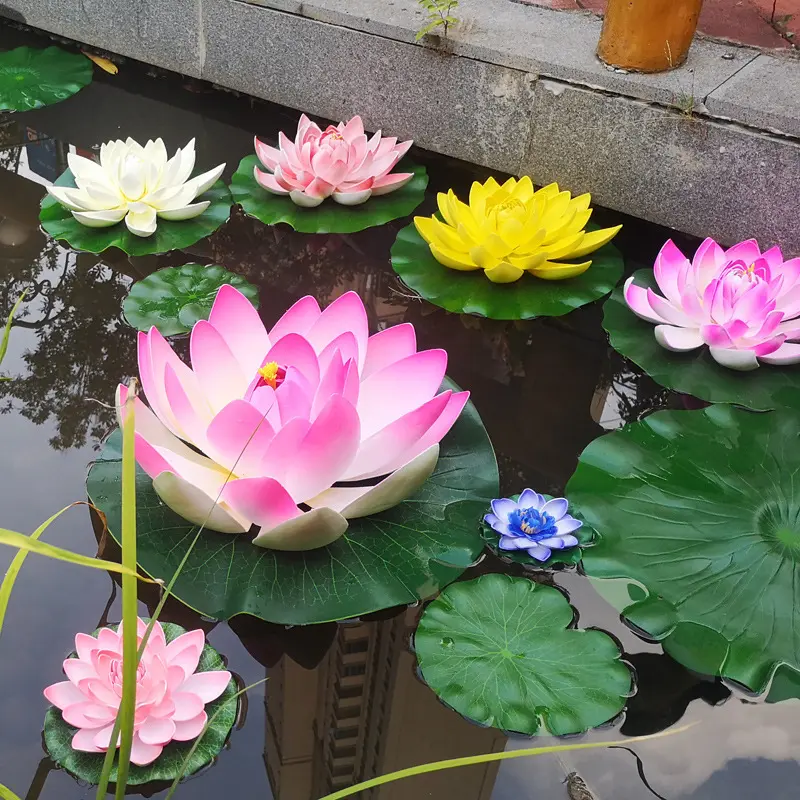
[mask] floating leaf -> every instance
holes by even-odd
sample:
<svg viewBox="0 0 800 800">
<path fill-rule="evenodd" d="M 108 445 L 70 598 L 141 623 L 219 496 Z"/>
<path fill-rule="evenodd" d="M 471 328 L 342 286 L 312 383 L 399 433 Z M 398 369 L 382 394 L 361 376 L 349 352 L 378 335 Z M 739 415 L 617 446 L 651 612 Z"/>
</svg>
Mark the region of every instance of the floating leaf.
<svg viewBox="0 0 800 800">
<path fill-rule="evenodd" d="M 532 319 L 543 316 L 561 316 L 610 292 L 621 277 L 623 270 L 623 257 L 614 245 L 608 244 L 591 254 L 592 266 L 579 277 L 561 281 L 542 280 L 527 274 L 514 283 L 496 284 L 487 279 L 482 270 L 460 271 L 445 267 L 434 258 L 428 246 L 412 224 L 399 232 L 391 252 L 392 267 L 405 283 L 428 301 L 451 312 L 470 314 L 502 320 Z M 597 226 L 588 225 L 587 231 L 596 230 Z"/>
<path fill-rule="evenodd" d="M 258 308 L 258 288 L 239 275 L 229 272 L 220 266 L 191 263 L 178 267 L 164 268 L 133 284 L 129 293 L 123 303 L 123 310 L 126 321 L 133 327 L 146 333 L 153 325 L 165 336 L 189 332 L 198 320 L 207 320 L 219 288 L 225 284 L 233 285 Z"/>
<path fill-rule="evenodd" d="M 622 287 L 618 287 L 605 304 L 603 325 L 615 350 L 635 363 L 662 386 L 714 403 L 732 403 L 756 410 L 769 410 L 777 408 L 800 408 L 800 365 L 781 367 L 762 363 L 758 369 L 744 372 L 726 368 L 718 364 L 711 356 L 707 347 L 687 353 L 678 353 L 666 350 L 657 343 L 653 332 L 654 326 L 636 316 L 625 303 Z M 658 289 L 651 269 L 645 269 L 634 273 L 634 283 L 646 288 Z"/>
<path fill-rule="evenodd" d="M 531 557 L 525 550 L 503 550 L 499 548 L 500 535 L 490 526 L 481 521 L 481 535 L 488 548 L 497 556 L 503 560 L 539 569 L 548 569 L 558 565 L 577 565 L 582 559 L 583 547 L 591 545 L 594 535 L 592 529 L 584 523 L 581 527 L 572 533 L 579 541 L 580 545 L 562 550 L 553 550 L 550 558 L 543 562 Z M 513 495 L 509 498 L 517 501 L 520 495 Z M 553 499 L 552 495 L 542 494 L 548 500 Z M 570 510 L 571 516 L 579 517 Z M 487 507 L 486 514 L 491 510 Z"/>
<path fill-rule="evenodd" d="M 82 55 L 71 53 L 55 46 L 44 49 L 22 47 L 0 53 L 0 110 L 25 111 L 56 103 L 73 95 L 90 83 L 92 79 L 92 66 Z"/>
<path fill-rule="evenodd" d="M 598 533 L 597 543 L 583 554 L 583 568 L 592 578 L 622 578 L 632 584 L 645 586 L 650 593 L 631 602 L 618 592 L 612 600 L 632 624 L 663 643 L 665 651 L 687 667 L 701 673 L 722 675 L 761 693 L 778 665 L 782 663 L 795 670 L 800 669 L 800 592 L 800 482 L 800 431 L 795 413 L 756 414 L 728 406 L 712 406 L 701 411 L 662 411 L 594 441 L 581 454 L 577 470 L 566 488 L 570 503 Z"/>
<path fill-rule="evenodd" d="M 106 72 L 113 75 L 117 74 L 119 71 L 119 67 L 112 61 L 107 58 L 83 51 L 81 51 L 84 55 L 99 67 Z"/>
<path fill-rule="evenodd" d="M 569 602 L 558 590 L 526 579 L 491 573 L 471 581 L 451 585 L 425 609 L 413 639 L 423 679 L 443 701 L 464 716 L 481 724 L 530 735 L 549 733 L 559 735 L 579 733 L 609 721 L 621 711 L 631 690 L 632 678 L 615 641 L 602 631 L 570 629 L 574 614 Z"/>
<path fill-rule="evenodd" d="M 199 217 L 181 221 L 173 221 L 158 219 L 156 232 L 148 237 L 139 237 L 129 232 L 124 221 L 110 227 L 102 228 L 87 227 L 75 220 L 70 211 L 48 195 L 42 199 L 40 218 L 42 226 L 53 238 L 66 241 L 73 249 L 98 253 L 115 246 L 129 255 L 138 256 L 163 253 L 188 247 L 211 234 L 229 219 L 232 204 L 230 194 L 222 181 L 218 181 L 206 192 L 197 198 L 197 202 L 208 200 L 211 204 Z M 67 170 L 55 181 L 58 186 L 76 186 L 71 171 Z"/>
<path fill-rule="evenodd" d="M 203 531 L 175 585 L 174 594 L 187 605 L 208 616 L 225 619 L 244 612 L 272 622 L 297 625 L 344 619 L 426 598 L 457 577 L 480 555 L 483 545 L 475 522 L 498 490 L 498 471 L 491 444 L 474 406 L 469 403 L 443 442 L 437 468 L 418 494 L 382 514 L 351 520 L 347 534 L 326 548 L 304 552 L 273 551 L 253 546 L 248 536 Z M 143 571 L 167 579 L 171 577 L 197 533 L 197 528 L 179 517 L 159 500 L 146 473 L 137 474 L 138 558 Z M 88 477 L 88 493 L 107 516 L 110 534 L 119 541 L 120 521 L 120 439 L 118 431 L 110 438 Z M 447 380 L 442 388 L 458 388 Z"/>
<path fill-rule="evenodd" d="M 259 163 L 256 154 L 244 158 L 232 177 L 231 190 L 235 202 L 239 203 L 248 214 L 268 225 L 286 223 L 299 232 L 308 233 L 352 233 L 383 224 L 411 214 L 423 200 L 428 181 L 427 173 L 424 166 L 412 164 L 406 159 L 397 166 L 397 172 L 412 172 L 416 175 L 403 187 L 388 194 L 370 198 L 367 202 L 356 206 L 342 206 L 329 198 L 316 208 L 299 207 L 288 197 L 271 194 L 257 183 L 254 177 L 254 169 Z"/>
<path fill-rule="evenodd" d="M 80 780 L 96 785 L 101 773 L 105 753 L 89 753 L 73 750 L 70 743 L 77 729 L 64 721 L 59 710 L 51 706 L 45 717 L 44 728 L 44 744 L 53 760 Z M 236 681 L 232 678 L 223 694 L 216 700 L 206 705 L 205 709 L 210 719 L 219 710 L 194 753 L 185 774 L 192 774 L 211 762 L 221 750 L 234 724 L 237 714 L 237 702 L 233 699 L 237 692 Z M 171 781 L 181 773 L 184 760 L 195 740 L 184 742 L 173 741 L 164 748 L 161 755 L 150 765 L 140 766 L 130 763 L 127 785 L 139 785 L 153 781 Z M 210 645 L 205 645 L 196 672 L 223 670 L 226 668 L 222 658 Z M 186 631 L 177 624 L 161 622 L 166 639 L 169 643 Z M 111 781 L 115 782 L 117 775 L 116 759 L 111 774 Z"/>
</svg>

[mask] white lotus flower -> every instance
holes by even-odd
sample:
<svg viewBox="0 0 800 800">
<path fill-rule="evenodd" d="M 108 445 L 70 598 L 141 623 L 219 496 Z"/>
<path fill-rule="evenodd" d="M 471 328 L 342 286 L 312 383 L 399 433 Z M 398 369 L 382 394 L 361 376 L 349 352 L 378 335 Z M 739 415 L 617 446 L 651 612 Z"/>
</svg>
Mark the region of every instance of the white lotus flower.
<svg viewBox="0 0 800 800">
<path fill-rule="evenodd" d="M 161 138 L 151 140 L 143 147 L 132 139 L 107 142 L 100 147 L 100 164 L 73 153 L 68 154 L 68 163 L 77 187 L 47 186 L 48 193 L 69 210 L 78 222 L 89 227 L 107 227 L 118 223 L 124 218 L 129 232 L 146 238 L 156 231 L 157 217 L 173 221 L 190 219 L 202 215 L 211 201 L 192 202 L 218 180 L 225 167 L 224 163 L 196 177 L 189 179 L 195 164 L 194 139 L 168 159 L 166 148 Z"/>
</svg>

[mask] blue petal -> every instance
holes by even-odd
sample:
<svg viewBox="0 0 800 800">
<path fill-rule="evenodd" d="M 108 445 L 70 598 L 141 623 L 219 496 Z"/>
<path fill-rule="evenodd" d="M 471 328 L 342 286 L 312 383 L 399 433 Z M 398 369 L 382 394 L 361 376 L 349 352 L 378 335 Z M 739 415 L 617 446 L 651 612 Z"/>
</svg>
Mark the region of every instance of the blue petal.
<svg viewBox="0 0 800 800">
<path fill-rule="evenodd" d="M 544 562 L 551 556 L 551 550 L 548 548 L 539 544 L 532 547 L 527 550 L 529 556 L 539 561 Z"/>
<path fill-rule="evenodd" d="M 514 550 L 523 549 L 519 543 L 521 540 L 512 536 L 502 536 L 499 543 L 499 548 L 503 550 Z M 523 540 L 526 548 L 531 543 L 526 540 Z"/>
<path fill-rule="evenodd" d="M 517 502 L 519 507 L 524 509 L 531 508 L 539 509 L 540 505 L 538 501 L 539 495 L 529 488 L 526 488 L 520 495 Z"/>
<path fill-rule="evenodd" d="M 551 515 L 556 522 L 562 519 L 566 513 L 568 508 L 568 501 L 563 498 L 554 498 L 545 504 L 541 510 L 544 513 Z"/>
<path fill-rule="evenodd" d="M 539 540 L 538 543 L 543 546 L 559 550 L 564 549 L 565 545 L 565 537 L 554 536 L 549 538 Z"/>
<path fill-rule="evenodd" d="M 488 525 L 493 526 L 500 521 L 495 515 L 490 513 L 484 516 L 484 522 Z"/>
<path fill-rule="evenodd" d="M 569 515 L 567 515 L 556 523 L 556 527 L 558 534 L 563 535 L 571 533 L 581 527 L 583 523 Z"/>
<path fill-rule="evenodd" d="M 579 540 L 575 536 L 567 534 L 561 537 L 564 543 L 564 547 L 568 548 L 573 547 L 579 545 Z"/>
<path fill-rule="evenodd" d="M 517 509 L 517 505 L 514 501 L 507 498 L 498 499 L 492 500 L 491 507 L 494 514 L 501 520 L 507 520 L 509 514 Z"/>
</svg>

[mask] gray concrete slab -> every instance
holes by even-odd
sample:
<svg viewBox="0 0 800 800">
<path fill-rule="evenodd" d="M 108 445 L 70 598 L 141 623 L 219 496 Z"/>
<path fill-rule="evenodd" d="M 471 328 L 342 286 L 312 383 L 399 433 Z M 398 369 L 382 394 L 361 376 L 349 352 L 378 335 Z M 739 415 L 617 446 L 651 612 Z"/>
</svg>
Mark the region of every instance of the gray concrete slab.
<svg viewBox="0 0 800 800">
<path fill-rule="evenodd" d="M 445 55 L 429 49 L 232 0 L 204 0 L 216 23 L 206 29 L 204 78 L 285 105 L 337 120 L 360 114 L 369 130 L 382 129 L 404 139 L 413 138 L 419 146 L 509 172 L 516 171 L 523 159 L 529 133 L 533 93 L 529 74 L 478 61 Z"/>
<path fill-rule="evenodd" d="M 705 103 L 710 113 L 738 120 L 758 128 L 764 128 L 800 137 L 800 60 L 775 57 L 761 54 L 710 94 Z"/>
<path fill-rule="evenodd" d="M 554 180 L 574 192 L 591 191 L 595 203 L 700 236 L 712 236 L 727 244 L 754 236 L 764 246 L 780 244 L 788 254 L 800 254 L 800 228 L 797 224 L 797 200 L 800 183 L 800 144 L 735 125 L 710 121 L 620 97 L 609 96 L 544 79 L 537 84 L 535 104 L 536 112 L 529 152 L 522 170 L 540 185 Z"/>
<path fill-rule="evenodd" d="M 164 0 L 160 2 L 145 2 L 141 0 L 3 0 L 2 14 L 35 27 L 171 70 L 197 77 L 200 71 L 201 57 L 201 14 L 202 0 Z"/>
<path fill-rule="evenodd" d="M 686 66 L 674 72 L 646 75 L 611 70 L 594 56 L 602 23 L 593 13 L 564 13 L 502 0 L 461 0 L 456 14 L 462 20 L 449 36 L 453 53 L 487 62 L 592 86 L 646 100 L 672 105 L 699 103 L 718 86 L 758 55 L 755 49 L 701 40 L 694 41 Z M 415 34 L 424 24 L 424 16 L 415 0 L 304 0 L 298 13 L 309 18 L 410 43 L 414 42 Z M 287 0 L 245 0 L 286 11 Z"/>
</svg>

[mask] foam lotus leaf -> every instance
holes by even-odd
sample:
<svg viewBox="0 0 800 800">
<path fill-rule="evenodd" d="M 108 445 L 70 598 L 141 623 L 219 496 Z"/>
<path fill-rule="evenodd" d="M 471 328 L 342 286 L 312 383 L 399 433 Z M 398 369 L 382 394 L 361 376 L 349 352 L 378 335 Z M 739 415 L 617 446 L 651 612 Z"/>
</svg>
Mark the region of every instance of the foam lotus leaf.
<svg viewBox="0 0 800 800">
<path fill-rule="evenodd" d="M 170 741 L 189 741 L 199 736 L 207 722 L 206 705 L 221 696 L 231 680 L 231 674 L 225 670 L 196 672 L 206 640 L 202 630 L 187 632 L 167 644 L 162 626 L 156 622 L 141 659 L 137 673 L 135 716 L 131 761 L 140 766 L 152 763 Z M 63 668 L 68 680 L 48 686 L 43 692 L 47 700 L 61 710 L 64 721 L 78 729 L 72 740 L 72 749 L 90 753 L 101 753 L 108 750 L 121 699 L 123 650 L 121 623 L 117 630 L 102 628 L 96 637 L 79 632 L 75 638 L 76 656 L 64 660 Z M 137 622 L 137 635 L 141 641 L 147 626 L 140 618 Z"/>
<path fill-rule="evenodd" d="M 779 247 L 773 247 L 762 254 L 756 240 L 746 240 L 726 250 L 709 237 L 700 245 L 691 263 L 670 239 L 664 246 L 655 260 L 654 276 L 662 295 L 637 285 L 632 276 L 625 284 L 624 296 L 627 304 L 638 317 L 655 324 L 655 338 L 661 346 L 674 352 L 686 352 L 707 346 L 715 361 L 728 368 L 745 371 L 756 369 L 761 362 L 783 366 L 800 362 L 800 338 L 800 257 L 785 261 Z"/>
<path fill-rule="evenodd" d="M 316 207 L 329 197 L 343 205 L 360 205 L 371 197 L 390 193 L 404 186 L 414 177 L 412 173 L 392 173 L 393 169 L 412 145 L 412 141 L 398 143 L 396 137 L 383 137 L 379 130 L 370 139 L 366 136 L 361 118 L 357 115 L 348 122 L 329 127 L 323 130 L 302 114 L 294 142 L 281 132 L 279 136 L 279 148 L 274 148 L 255 138 L 255 150 L 260 162 L 267 171 L 254 167 L 254 177 L 263 188 L 276 195 L 287 196 L 299 207 Z"/>
<path fill-rule="evenodd" d="M 163 502 L 186 519 L 224 533 L 242 533 L 258 526 L 254 545 L 283 550 L 307 550 L 331 544 L 346 531 L 349 519 L 384 511 L 417 492 L 436 467 L 440 441 L 453 425 L 468 399 L 468 392 L 439 391 L 448 362 L 445 350 L 417 351 L 414 326 L 402 323 L 369 337 L 366 310 L 357 293 L 347 292 L 322 311 L 310 295 L 296 302 L 268 332 L 250 301 L 230 284 L 219 289 L 209 317 L 194 324 L 190 340 L 191 368 L 181 361 L 157 329 L 138 334 L 139 373 L 149 406 L 135 399 L 136 456 Z M 116 402 L 122 416 L 128 390 L 120 385 Z"/>
<path fill-rule="evenodd" d="M 169 159 L 162 139 L 150 140 L 143 146 L 130 138 L 108 142 L 101 146 L 99 163 L 73 153 L 68 154 L 68 165 L 77 187 L 47 186 L 48 193 L 63 206 L 70 210 L 75 220 L 88 227 L 110 227 L 124 220 L 129 231 L 136 236 L 147 237 L 155 233 L 158 218 L 174 221 L 187 220 L 201 215 L 208 207 L 210 201 L 193 202 L 214 184 L 223 172 L 225 163 L 195 177 L 190 177 L 195 165 L 194 138 Z"/>
<path fill-rule="evenodd" d="M 564 263 L 586 256 L 609 242 L 622 226 L 586 232 L 585 228 L 592 213 L 589 193 L 573 198 L 554 183 L 535 191 L 530 178 L 526 176 L 520 179 L 510 178 L 502 186 L 491 176 L 485 183 L 473 182 L 467 204 L 459 200 L 454 191 L 437 194 L 440 217 L 414 217 L 415 226 L 437 260 L 448 268 L 464 271 L 483 270 L 486 277 L 494 283 L 509 283 L 517 281 L 527 272 L 546 280 L 562 280 L 582 275 L 591 265 L 591 260 L 578 263 Z"/>
</svg>

